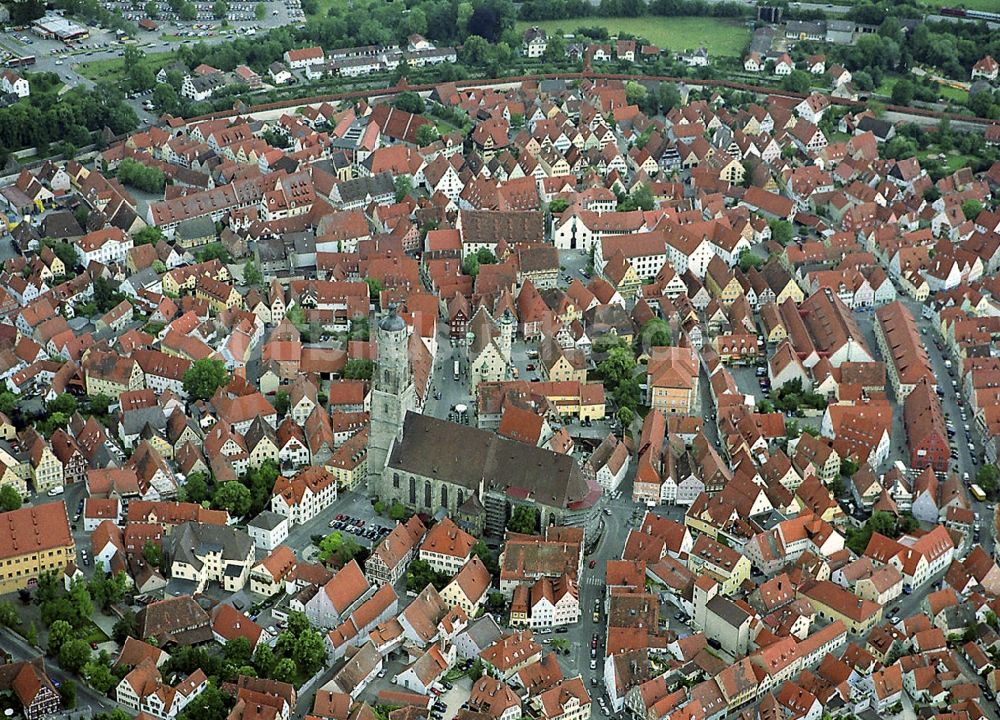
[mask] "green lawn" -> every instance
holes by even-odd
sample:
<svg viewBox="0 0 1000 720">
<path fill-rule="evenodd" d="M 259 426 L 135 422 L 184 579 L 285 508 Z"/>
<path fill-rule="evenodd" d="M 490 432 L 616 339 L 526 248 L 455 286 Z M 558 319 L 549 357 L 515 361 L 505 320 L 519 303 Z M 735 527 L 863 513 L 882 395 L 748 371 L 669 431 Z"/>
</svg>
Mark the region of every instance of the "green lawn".
<svg viewBox="0 0 1000 720">
<path fill-rule="evenodd" d="M 104 80 L 116 83 L 123 79 L 124 58 L 111 58 L 79 63 L 76 69 L 82 75 L 93 81 Z M 142 61 L 150 66 L 154 72 L 173 61 L 175 56 L 170 51 L 158 53 L 148 53 Z"/>
<path fill-rule="evenodd" d="M 948 154 L 946 158 L 943 162 L 944 165 L 951 173 L 969 165 L 975 159 L 969 156 L 955 153 L 957 154 Z M 926 161 L 929 157 L 933 157 L 935 161 L 942 162 L 938 160 L 939 150 L 936 149 L 932 150 L 924 150 L 916 153 L 916 157 L 921 161 Z"/>
<path fill-rule="evenodd" d="M 961 0 L 957 2 L 954 0 L 923 0 L 922 4 L 933 7 L 959 7 L 971 10 L 975 10 L 993 12 L 1000 12 L 1000 0 Z"/>
<path fill-rule="evenodd" d="M 323 17 L 327 16 L 330 8 L 335 6 L 340 7 L 345 7 L 349 4 L 349 0 L 317 0 L 316 3 L 317 9 L 315 16 Z"/>
<path fill-rule="evenodd" d="M 703 45 L 711 55 L 739 57 L 748 44 L 750 32 L 742 22 L 708 17 L 670 17 L 648 16 L 639 18 L 621 17 L 606 18 L 594 17 L 517 23 L 518 32 L 536 25 L 550 32 L 574 33 L 580 27 L 606 27 L 613 37 L 621 32 L 644 38 L 654 44 L 671 51 L 694 50 Z"/>
<path fill-rule="evenodd" d="M 940 85 L 939 90 L 940 95 L 943 99 L 965 104 L 968 100 L 968 91 L 944 85 Z"/>
</svg>

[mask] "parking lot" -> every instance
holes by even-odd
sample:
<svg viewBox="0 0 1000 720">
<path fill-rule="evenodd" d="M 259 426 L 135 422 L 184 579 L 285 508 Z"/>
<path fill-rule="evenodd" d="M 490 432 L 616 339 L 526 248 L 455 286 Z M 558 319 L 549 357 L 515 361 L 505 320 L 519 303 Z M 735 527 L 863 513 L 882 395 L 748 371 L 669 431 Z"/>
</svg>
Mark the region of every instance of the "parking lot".
<svg viewBox="0 0 1000 720">
<path fill-rule="evenodd" d="M 21 71 L 55 73 L 69 90 L 75 87 L 91 88 L 94 83 L 78 71 L 82 63 L 121 58 L 127 43 L 150 53 L 165 53 L 183 44 L 200 43 L 212 44 L 256 35 L 272 28 L 305 21 L 299 0 L 269 1 L 263 3 L 265 10 L 264 17 L 258 21 L 255 11 L 257 2 L 230 2 L 225 26 L 214 16 L 211 2 L 196 2 L 197 18 L 187 21 L 178 19 L 165 2 L 160 2 L 160 12 L 156 19 L 157 29 L 153 31 L 140 29 L 134 38 L 121 38 L 113 31 L 88 25 L 89 37 L 65 43 L 55 38 L 44 38 L 27 28 L 0 32 L 0 62 L 5 62 L 12 57 L 34 56 L 35 63 L 21 67 Z M 110 10 L 118 9 L 128 21 L 137 22 L 147 16 L 138 3 L 116 1 L 104 3 Z M 143 103 L 143 97 L 133 97 L 130 101 L 142 124 L 152 124 L 157 118 Z"/>
<path fill-rule="evenodd" d="M 256 21 L 261 22 L 270 18 L 280 18 L 292 22 L 304 20 L 304 14 L 299 0 L 264 0 L 260 2 L 264 7 L 264 18 L 258 18 L 256 14 L 257 1 L 249 2 L 245 0 L 238 2 L 228 0 L 225 18 L 228 22 L 235 23 Z M 157 0 L 158 10 L 155 21 L 161 23 L 165 21 L 178 23 L 211 21 L 214 25 L 220 23 L 222 19 L 215 16 L 214 1 L 199 0 L 189 3 L 194 6 L 196 17 L 186 20 L 173 10 L 167 0 Z M 148 17 L 145 11 L 145 3 L 138 4 L 128 0 L 108 0 L 102 4 L 113 12 L 117 10 L 127 21 L 136 22 Z"/>
</svg>

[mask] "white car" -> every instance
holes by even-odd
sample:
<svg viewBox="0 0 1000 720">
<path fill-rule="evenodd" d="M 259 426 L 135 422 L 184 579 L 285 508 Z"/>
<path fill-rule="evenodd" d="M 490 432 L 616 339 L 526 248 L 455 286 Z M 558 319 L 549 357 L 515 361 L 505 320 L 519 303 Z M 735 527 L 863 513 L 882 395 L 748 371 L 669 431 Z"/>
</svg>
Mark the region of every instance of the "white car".
<svg viewBox="0 0 1000 720">
<path fill-rule="evenodd" d="M 64 488 L 61 484 L 52 488 L 48 491 L 47 495 L 51 497 L 55 497 L 63 494 Z"/>
<path fill-rule="evenodd" d="M 596 659 L 591 659 L 590 662 L 590 669 L 594 670 L 597 666 L 597 663 Z"/>
</svg>

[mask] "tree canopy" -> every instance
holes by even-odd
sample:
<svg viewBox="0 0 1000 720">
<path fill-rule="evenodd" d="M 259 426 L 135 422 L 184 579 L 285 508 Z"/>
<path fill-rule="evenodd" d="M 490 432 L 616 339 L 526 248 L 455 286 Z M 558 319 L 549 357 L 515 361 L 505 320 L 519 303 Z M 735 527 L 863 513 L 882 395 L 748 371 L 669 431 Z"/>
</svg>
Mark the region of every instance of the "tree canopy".
<svg viewBox="0 0 1000 720">
<path fill-rule="evenodd" d="M 209 400 L 218 388 L 223 387 L 228 384 L 230 377 L 222 361 L 211 358 L 202 358 L 194 362 L 188 369 L 183 378 L 183 384 L 185 391 L 191 399 Z"/>
</svg>

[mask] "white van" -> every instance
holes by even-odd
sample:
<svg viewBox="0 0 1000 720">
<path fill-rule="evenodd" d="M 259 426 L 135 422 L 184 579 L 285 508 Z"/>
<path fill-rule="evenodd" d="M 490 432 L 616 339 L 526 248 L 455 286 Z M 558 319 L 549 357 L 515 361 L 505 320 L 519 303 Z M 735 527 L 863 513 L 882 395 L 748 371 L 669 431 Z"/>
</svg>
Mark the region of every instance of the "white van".
<svg viewBox="0 0 1000 720">
<path fill-rule="evenodd" d="M 64 494 L 64 488 L 61 484 L 52 488 L 48 491 L 47 495 L 51 497 L 55 497 Z"/>
</svg>

